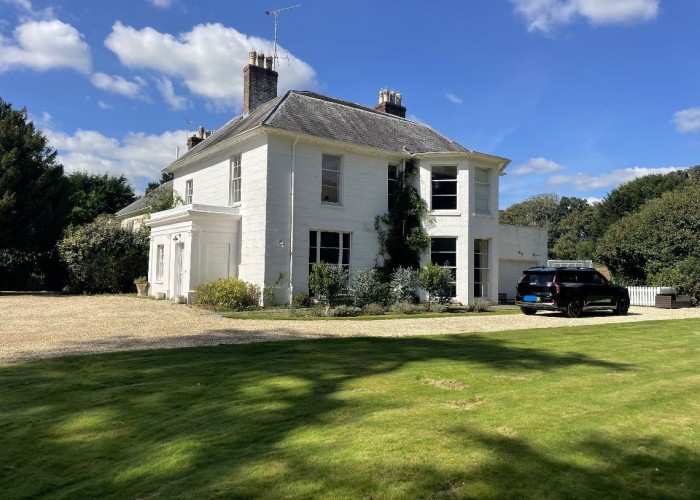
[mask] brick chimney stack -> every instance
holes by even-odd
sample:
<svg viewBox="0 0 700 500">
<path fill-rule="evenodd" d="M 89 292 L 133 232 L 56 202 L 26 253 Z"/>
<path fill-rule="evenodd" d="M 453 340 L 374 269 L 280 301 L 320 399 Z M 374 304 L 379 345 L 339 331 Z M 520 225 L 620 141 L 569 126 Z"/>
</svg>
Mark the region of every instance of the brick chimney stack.
<svg viewBox="0 0 700 500">
<path fill-rule="evenodd" d="M 192 149 L 194 147 L 205 139 L 205 128 L 201 125 L 198 130 L 198 135 L 193 135 L 189 137 L 187 142 L 188 150 Z"/>
<path fill-rule="evenodd" d="M 402 94 L 391 91 L 385 88 L 379 91 L 379 101 L 374 109 L 378 111 L 383 112 L 404 118 L 406 115 L 406 109 L 402 104 Z"/>
<path fill-rule="evenodd" d="M 244 115 L 247 115 L 253 111 L 262 104 L 277 97 L 277 93 L 278 73 L 272 69 L 273 61 L 272 56 L 265 57 L 263 51 L 257 52 L 253 49 L 249 53 L 249 64 L 243 69 L 244 85 L 243 108 Z"/>
</svg>

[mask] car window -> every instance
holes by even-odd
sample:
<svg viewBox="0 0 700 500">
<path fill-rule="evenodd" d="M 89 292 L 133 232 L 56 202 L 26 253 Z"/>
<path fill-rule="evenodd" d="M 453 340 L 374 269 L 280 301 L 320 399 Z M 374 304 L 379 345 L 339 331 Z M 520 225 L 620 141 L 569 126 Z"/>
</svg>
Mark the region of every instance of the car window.
<svg viewBox="0 0 700 500">
<path fill-rule="evenodd" d="M 597 273 L 593 273 L 592 277 L 593 281 L 593 283 L 602 284 L 606 284 L 607 282 L 607 280 L 601 275 Z"/>
<path fill-rule="evenodd" d="M 521 279 L 521 282 L 540 285 L 545 285 L 552 282 L 554 278 L 554 273 L 528 273 L 526 272 Z"/>
<path fill-rule="evenodd" d="M 557 274 L 557 282 L 560 283 L 575 283 L 578 281 L 577 278 L 576 273 L 575 273 L 568 271 L 564 271 Z"/>
</svg>

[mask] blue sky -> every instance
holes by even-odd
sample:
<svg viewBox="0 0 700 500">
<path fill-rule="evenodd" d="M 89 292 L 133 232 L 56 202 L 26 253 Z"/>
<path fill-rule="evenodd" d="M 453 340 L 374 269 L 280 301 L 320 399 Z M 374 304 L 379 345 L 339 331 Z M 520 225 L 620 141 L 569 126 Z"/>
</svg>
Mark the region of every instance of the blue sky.
<svg viewBox="0 0 700 500">
<path fill-rule="evenodd" d="M 700 2 L 689 0 L 577 0 L 357 1 L 303 0 L 300 8 L 281 13 L 279 26 L 280 62 L 280 90 L 309 89 L 369 106 L 376 104 L 378 89 L 385 87 L 402 92 L 409 118 L 424 122 L 470 149 L 506 157 L 513 160 L 501 182 L 501 209 L 535 194 L 547 192 L 599 200 L 614 187 L 637 176 L 700 164 L 700 38 L 696 36 L 700 13 Z M 199 124 L 214 130 L 241 111 L 242 73 L 249 49 L 271 51 L 274 20 L 263 11 L 295 4 L 295 0 L 245 1 L 123 0 L 119 2 L 15 0 L 0 0 L 0 97 L 18 107 L 25 107 L 56 148 L 67 171 L 80 170 L 126 175 L 138 192 L 175 157 L 175 150 Z"/>
</svg>

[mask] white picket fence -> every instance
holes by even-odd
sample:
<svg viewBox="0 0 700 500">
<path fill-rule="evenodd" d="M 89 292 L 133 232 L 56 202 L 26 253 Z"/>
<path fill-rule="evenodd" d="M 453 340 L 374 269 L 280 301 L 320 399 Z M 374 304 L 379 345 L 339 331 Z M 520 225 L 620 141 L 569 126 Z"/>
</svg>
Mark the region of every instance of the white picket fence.
<svg viewBox="0 0 700 500">
<path fill-rule="evenodd" d="M 674 293 L 672 288 L 668 287 L 633 286 L 628 286 L 627 288 L 629 293 L 631 306 L 655 306 L 655 295 L 663 293 Z"/>
</svg>

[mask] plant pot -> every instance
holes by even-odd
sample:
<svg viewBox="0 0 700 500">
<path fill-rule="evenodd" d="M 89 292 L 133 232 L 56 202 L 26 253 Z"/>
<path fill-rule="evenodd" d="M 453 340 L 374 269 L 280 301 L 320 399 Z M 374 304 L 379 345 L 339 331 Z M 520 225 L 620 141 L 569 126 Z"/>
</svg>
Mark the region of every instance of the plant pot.
<svg viewBox="0 0 700 500">
<path fill-rule="evenodd" d="M 137 296 L 145 296 L 147 295 L 147 291 L 149 284 L 148 282 L 145 282 L 141 283 L 135 283 L 135 285 L 137 289 Z"/>
</svg>

